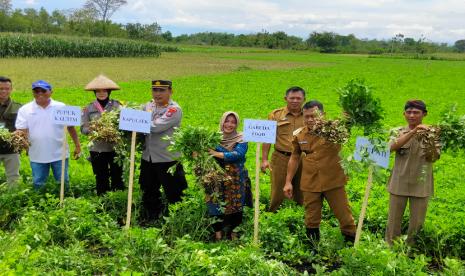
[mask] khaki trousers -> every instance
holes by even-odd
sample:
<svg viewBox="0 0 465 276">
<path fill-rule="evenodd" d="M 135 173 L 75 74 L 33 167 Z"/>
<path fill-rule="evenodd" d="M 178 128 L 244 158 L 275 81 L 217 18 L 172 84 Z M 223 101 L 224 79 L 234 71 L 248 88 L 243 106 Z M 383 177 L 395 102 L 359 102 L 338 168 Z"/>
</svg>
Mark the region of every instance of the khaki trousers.
<svg viewBox="0 0 465 276">
<path fill-rule="evenodd" d="M 411 245 L 414 243 L 414 239 L 416 234 L 422 227 L 426 216 L 427 208 L 429 197 L 424 197 L 402 196 L 390 194 L 388 221 L 386 229 L 385 239 L 388 244 L 392 245 L 393 239 L 401 235 L 402 218 L 408 201 L 409 203 L 409 225 L 407 233 L 407 243 Z"/>
<path fill-rule="evenodd" d="M 288 164 L 290 157 L 276 151 L 273 151 L 271 159 L 271 195 L 270 206 L 269 211 L 274 212 L 278 209 L 286 197 L 285 196 L 283 190 L 285 184 Z M 294 177 L 292 182 L 293 186 L 293 200 L 302 206 L 302 197 L 300 189 L 301 163 L 300 161 L 299 167 Z"/>
<path fill-rule="evenodd" d="M 7 183 L 11 185 L 12 184 L 16 183 L 19 179 L 20 175 L 19 176 L 19 171 L 20 163 L 19 154 L 0 154 L 0 162 L 4 164 Z"/>
<path fill-rule="evenodd" d="M 319 228 L 321 220 L 321 212 L 324 198 L 326 199 L 331 209 L 338 220 L 340 225 L 341 232 L 346 235 L 355 236 L 356 228 L 344 186 L 327 191 L 321 192 L 308 192 L 304 191 L 302 192 L 304 201 L 305 213 L 305 224 L 307 228 Z"/>
</svg>

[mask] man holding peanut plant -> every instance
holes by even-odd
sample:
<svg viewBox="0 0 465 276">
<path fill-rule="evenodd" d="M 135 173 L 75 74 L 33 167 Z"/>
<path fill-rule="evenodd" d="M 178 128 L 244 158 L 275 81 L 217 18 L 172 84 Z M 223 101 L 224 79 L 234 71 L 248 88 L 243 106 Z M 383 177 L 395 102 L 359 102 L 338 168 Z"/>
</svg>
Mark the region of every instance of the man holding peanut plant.
<svg viewBox="0 0 465 276">
<path fill-rule="evenodd" d="M 15 123 L 18 111 L 21 105 L 11 99 L 10 95 L 12 91 L 12 83 L 11 79 L 4 77 L 0 77 L 0 128 L 4 128 L 11 132 L 15 131 Z M 7 183 L 11 185 L 18 181 L 19 177 L 20 177 L 19 172 L 20 163 L 19 154 L 15 152 L 11 145 L 6 144 L 5 142 L 0 145 L 0 162 L 4 163 Z"/>
<path fill-rule="evenodd" d="M 292 181 L 300 162 L 302 153 L 304 153 L 302 160 L 302 173 L 300 187 L 303 197 L 305 212 L 305 223 L 307 230 L 307 236 L 312 242 L 317 243 L 320 238 L 320 232 L 319 228 L 321 220 L 321 215 L 323 199 L 326 199 L 339 222 L 341 231 L 346 242 L 354 242 L 356 229 L 345 189 L 347 178 L 340 164 L 341 160 L 339 154 L 342 146 L 338 143 L 332 142 L 325 138 L 314 135 L 310 131 L 313 127 L 324 115 L 323 106 L 319 101 L 310 101 L 303 106 L 303 115 L 306 126 L 295 131 L 292 142 L 293 150 L 287 169 L 286 183 L 283 189 L 284 194 L 290 199 L 294 192 Z"/>
<path fill-rule="evenodd" d="M 277 121 L 277 126 L 276 143 L 271 158 L 271 164 L 268 159 L 271 144 L 263 144 L 261 168 L 263 173 L 269 168 L 271 172 L 271 197 L 269 209 L 272 212 L 277 211 L 285 198 L 283 192 L 286 176 L 287 165 L 292 152 L 292 132 L 305 125 L 303 124 L 302 105 L 305 99 L 305 90 L 299 87 L 292 87 L 287 90 L 284 98 L 287 103 L 285 107 L 274 110 L 269 115 L 267 119 Z M 302 205 L 302 197 L 299 189 L 300 175 L 300 167 L 292 182 L 294 185 L 295 194 L 294 192 L 292 199 Z"/>
<path fill-rule="evenodd" d="M 152 80 L 152 100 L 145 105 L 144 110 L 152 113 L 152 119 L 151 132 L 145 136 L 145 147 L 143 151 L 140 169 L 140 177 L 139 181 L 142 192 L 142 207 L 141 216 L 144 223 L 150 223 L 158 218 L 162 210 L 160 187 L 163 186 L 165 195 L 169 203 L 175 203 L 181 200 L 182 193 L 187 187 L 187 183 L 182 165 L 174 159 L 180 155 L 168 151 L 169 141 L 162 139 L 167 136 L 172 136 L 175 128 L 179 127 L 182 117 L 182 111 L 179 105 L 175 102 L 171 100 L 172 92 L 172 82 L 167 80 Z M 168 172 L 169 168 L 174 168 L 174 173 Z"/>
<path fill-rule="evenodd" d="M 428 126 L 422 124 L 423 119 L 427 114 L 426 104 L 420 100 L 410 100 L 405 104 L 404 111 L 404 116 L 409 126 L 400 128 L 397 137 L 390 143 L 390 150 L 396 152 L 394 165 L 388 187 L 390 195 L 388 219 L 385 238 L 387 243 L 392 245 L 394 239 L 401 235 L 401 225 L 404 212 L 408 201 L 410 213 L 407 242 L 409 244 L 413 244 L 415 235 L 421 228 L 425 219 L 429 197 L 433 194 L 433 174 L 432 165 L 440 156 L 440 146 L 439 141 L 429 145 L 425 145 L 418 139 L 420 134 L 429 130 Z"/>
</svg>

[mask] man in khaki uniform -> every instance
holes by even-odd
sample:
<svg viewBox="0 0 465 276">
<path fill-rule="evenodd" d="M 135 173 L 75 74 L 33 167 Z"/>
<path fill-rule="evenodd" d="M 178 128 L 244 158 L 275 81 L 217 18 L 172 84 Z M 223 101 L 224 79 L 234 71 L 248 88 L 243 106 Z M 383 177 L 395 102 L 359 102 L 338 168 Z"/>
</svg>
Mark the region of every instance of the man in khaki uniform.
<svg viewBox="0 0 465 276">
<path fill-rule="evenodd" d="M 303 114 L 306 126 L 299 129 L 294 132 L 293 145 L 293 151 L 289 161 L 287 172 L 286 183 L 283 190 L 286 197 L 291 197 L 294 191 L 292 183 L 292 179 L 297 171 L 299 161 L 303 152 L 304 154 L 302 161 L 302 171 L 300 187 L 302 193 L 305 210 L 305 224 L 307 228 L 307 235 L 310 240 L 317 242 L 320 237 L 320 233 L 319 228 L 321 220 L 321 211 L 324 197 L 326 199 L 339 222 L 341 231 L 346 241 L 354 241 L 356 229 L 355 225 L 344 186 L 347 182 L 347 178 L 340 164 L 339 153 L 341 149 L 341 145 L 329 142 L 323 138 L 315 136 L 310 134 L 308 127 L 312 125 L 315 119 L 320 116 L 323 111 L 323 105 L 317 101 L 310 101 L 303 106 Z"/>
<path fill-rule="evenodd" d="M 12 83 L 11 79 L 4 77 L 0 77 L 0 128 L 6 128 L 9 132 L 13 132 L 16 130 L 15 123 L 17 116 L 18 111 L 21 106 L 22 105 L 12 100 L 10 96 L 12 91 Z M 9 185 L 15 184 L 20 178 L 19 172 L 20 162 L 20 158 L 19 153 L 15 152 L 11 146 L 5 143 L 0 143 L 0 162 L 4 164 L 6 177 L 6 180 Z"/>
<path fill-rule="evenodd" d="M 438 140 L 433 146 L 424 145 L 415 137 L 418 132 L 425 131 L 428 127 L 422 124 L 422 120 L 427 114 L 426 106 L 423 101 L 417 100 L 411 100 L 406 103 L 404 110 L 404 115 L 408 125 L 399 129 L 399 134 L 395 141 L 391 142 L 390 150 L 396 152 L 395 161 L 388 187 L 390 195 L 389 210 L 388 220 L 385 239 L 391 245 L 394 238 L 400 236 L 402 219 L 408 200 L 409 204 L 410 214 L 407 243 L 413 245 L 415 235 L 421 228 L 425 219 L 429 197 L 433 194 L 433 175 L 432 164 L 440 157 L 440 145 Z"/>
<path fill-rule="evenodd" d="M 268 167 L 271 172 L 271 197 L 269 210 L 274 213 L 280 206 L 285 198 L 283 191 L 286 177 L 287 165 L 292 152 L 292 133 L 297 129 L 303 126 L 302 105 L 305 99 L 305 90 L 299 87 L 292 87 L 287 90 L 284 98 L 287 103 L 285 107 L 274 110 L 269 115 L 267 119 L 277 121 L 277 132 L 276 143 L 274 146 L 274 151 L 271 158 L 271 165 L 268 160 L 271 144 L 263 144 L 261 169 L 264 173 Z M 300 174 L 300 169 L 293 180 L 296 192 L 293 196 L 293 200 L 302 205 L 302 198 L 299 190 Z"/>
</svg>

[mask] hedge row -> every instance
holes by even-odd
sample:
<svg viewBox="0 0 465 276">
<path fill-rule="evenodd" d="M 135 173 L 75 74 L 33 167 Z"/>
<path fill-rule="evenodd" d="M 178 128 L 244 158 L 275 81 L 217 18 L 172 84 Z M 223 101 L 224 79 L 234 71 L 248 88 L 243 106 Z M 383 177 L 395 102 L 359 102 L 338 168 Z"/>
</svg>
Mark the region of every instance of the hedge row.
<svg viewBox="0 0 465 276">
<path fill-rule="evenodd" d="M 162 46 L 149 42 L 121 39 L 99 38 L 58 36 L 39 34 L 40 35 L 8 33 L 0 34 L 0 57 L 73 57 L 77 58 L 92 57 L 158 57 L 164 51 L 177 51 L 177 47 Z"/>
</svg>

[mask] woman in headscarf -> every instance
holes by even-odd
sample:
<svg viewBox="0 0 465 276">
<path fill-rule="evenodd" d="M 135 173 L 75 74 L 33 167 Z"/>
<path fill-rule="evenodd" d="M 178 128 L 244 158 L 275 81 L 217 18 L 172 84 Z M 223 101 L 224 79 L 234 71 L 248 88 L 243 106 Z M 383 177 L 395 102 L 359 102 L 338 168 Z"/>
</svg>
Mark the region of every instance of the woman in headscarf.
<svg viewBox="0 0 465 276">
<path fill-rule="evenodd" d="M 212 196 L 207 196 L 207 204 L 210 215 L 217 217 L 218 221 L 212 225 L 215 232 L 215 240 L 221 240 L 225 234 L 228 238 L 237 239 L 237 234 L 234 230 L 237 226 L 241 224 L 243 216 L 243 206 L 252 206 L 250 183 L 247 170 L 244 165 L 246 160 L 246 154 L 248 147 L 247 142 L 244 142 L 242 133 L 237 132 L 238 125 L 240 121 L 236 112 L 229 111 L 224 113 L 221 119 L 219 127 L 223 135 L 220 145 L 217 146 L 215 150 L 210 150 L 210 154 L 215 157 L 220 164 L 224 169 L 226 174 L 229 176 L 229 180 L 224 182 L 220 189 L 220 193 L 216 201 Z"/>
<path fill-rule="evenodd" d="M 115 162 L 115 145 L 104 141 L 97 141 L 90 147 L 90 159 L 96 180 L 96 187 L 97 195 L 101 195 L 109 191 L 122 190 L 124 189 L 124 185 L 122 177 L 122 167 Z M 118 109 L 120 108 L 120 103 L 116 100 L 110 99 L 111 91 L 121 89 L 118 85 L 104 75 L 100 75 L 86 85 L 85 90 L 93 91 L 97 99 L 83 109 L 82 118 L 81 133 L 87 135 L 91 132 L 89 128 L 91 121 L 99 119 L 103 112 Z"/>
</svg>

